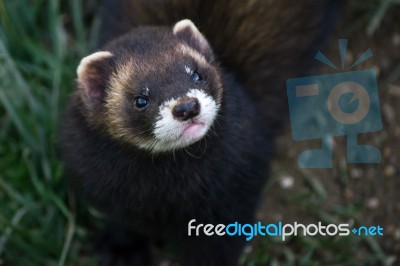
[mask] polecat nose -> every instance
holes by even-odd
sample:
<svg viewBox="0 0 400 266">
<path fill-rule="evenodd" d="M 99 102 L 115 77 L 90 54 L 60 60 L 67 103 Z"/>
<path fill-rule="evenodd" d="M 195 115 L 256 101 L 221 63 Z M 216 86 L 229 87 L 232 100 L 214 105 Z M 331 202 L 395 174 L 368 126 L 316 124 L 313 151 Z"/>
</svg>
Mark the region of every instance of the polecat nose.
<svg viewBox="0 0 400 266">
<path fill-rule="evenodd" d="M 187 97 L 185 97 L 178 101 L 178 102 L 175 106 L 172 111 L 173 116 L 177 119 L 183 121 L 185 121 L 196 116 L 200 113 L 200 106 L 199 102 L 197 98 Z"/>
</svg>

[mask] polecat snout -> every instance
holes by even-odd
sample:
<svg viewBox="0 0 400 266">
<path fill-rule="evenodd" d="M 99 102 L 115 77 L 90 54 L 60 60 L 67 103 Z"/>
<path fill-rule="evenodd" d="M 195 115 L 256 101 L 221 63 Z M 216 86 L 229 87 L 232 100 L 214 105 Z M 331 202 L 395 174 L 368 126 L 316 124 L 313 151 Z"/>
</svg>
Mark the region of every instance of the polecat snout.
<svg viewBox="0 0 400 266">
<path fill-rule="evenodd" d="M 184 148 L 203 138 L 213 124 L 220 107 L 223 90 L 218 69 L 213 60 L 214 56 L 208 42 L 190 20 L 183 20 L 176 24 L 172 31 L 167 28 L 144 28 L 138 29 L 106 46 L 103 51 L 96 52 L 82 59 L 77 71 L 79 92 L 86 106 L 89 117 L 88 122 L 105 130 L 113 139 L 154 153 L 173 151 L 177 149 Z"/>
</svg>

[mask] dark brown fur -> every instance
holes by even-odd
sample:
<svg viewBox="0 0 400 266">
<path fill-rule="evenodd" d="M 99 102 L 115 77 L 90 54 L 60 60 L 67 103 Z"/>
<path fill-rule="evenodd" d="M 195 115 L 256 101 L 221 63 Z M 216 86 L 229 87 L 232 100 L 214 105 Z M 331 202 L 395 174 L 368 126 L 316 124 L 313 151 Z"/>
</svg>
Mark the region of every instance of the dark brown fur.
<svg viewBox="0 0 400 266">
<path fill-rule="evenodd" d="M 285 90 L 285 82 L 287 78 L 304 75 L 310 70 L 313 54 L 323 44 L 326 34 L 332 26 L 337 13 L 340 0 L 253 0 L 249 1 L 233 0 L 161 0 L 157 1 L 139 0 L 103 0 L 104 8 L 100 42 L 102 49 L 113 53 L 112 63 L 98 67 L 99 71 L 90 72 L 100 87 L 110 82 L 109 66 L 114 71 L 135 52 L 138 60 L 148 67 L 142 71 L 132 71 L 132 80 L 123 86 L 124 96 L 121 102 L 110 108 L 115 111 L 113 119 L 131 120 L 135 129 L 145 129 L 154 115 L 154 110 L 140 117 L 128 112 L 119 112 L 121 106 L 134 100 L 128 93 L 139 90 L 141 86 L 134 83 L 141 79 L 157 85 L 160 89 L 154 99 L 161 101 L 166 100 L 174 93 L 179 94 L 179 88 L 188 87 L 174 67 L 180 64 L 182 58 L 166 58 L 168 49 L 175 46 L 176 38 L 171 39 L 170 26 L 182 19 L 189 18 L 198 26 L 213 48 L 202 52 L 211 66 L 212 87 L 208 88 L 213 98 L 221 102 L 221 107 L 212 132 L 186 149 L 168 153 L 152 154 L 133 145 L 128 141 L 118 141 L 120 130 L 104 118 L 108 113 L 101 101 L 94 104 L 94 109 L 82 96 L 79 88 L 71 98 L 62 130 L 63 154 L 69 178 L 74 180 L 78 191 L 93 205 L 107 214 L 117 225 L 110 230 L 121 236 L 116 240 L 107 234 L 102 246 L 103 254 L 112 256 L 104 259 L 102 265 L 111 265 L 116 261 L 123 261 L 124 265 L 148 264 L 148 260 L 142 257 L 148 254 L 148 242 L 161 240 L 169 242 L 182 265 L 235 265 L 245 242 L 243 237 L 187 237 L 187 223 L 192 219 L 197 219 L 197 223 L 227 224 L 232 222 L 249 223 L 253 222 L 275 137 L 284 124 L 287 113 Z M 182 41 L 194 48 L 198 48 L 189 36 L 182 36 Z M 154 67 L 159 66 L 162 71 L 157 75 L 147 62 L 154 62 Z M 140 28 L 131 32 L 133 28 L 150 25 L 162 27 Z M 116 134 L 107 130 L 107 126 L 116 129 Z M 120 227 L 124 227 L 127 233 L 119 234 Z M 158 49 L 147 54 L 148 47 Z M 150 75 L 142 77 L 147 70 Z M 131 139 L 139 135 L 137 131 Z"/>
</svg>

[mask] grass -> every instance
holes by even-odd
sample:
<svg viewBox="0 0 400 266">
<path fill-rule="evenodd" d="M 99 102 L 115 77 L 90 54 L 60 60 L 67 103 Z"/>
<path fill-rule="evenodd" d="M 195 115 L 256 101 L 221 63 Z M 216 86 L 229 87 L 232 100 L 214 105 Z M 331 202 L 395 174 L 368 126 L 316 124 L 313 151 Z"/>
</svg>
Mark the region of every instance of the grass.
<svg viewBox="0 0 400 266">
<path fill-rule="evenodd" d="M 98 1 L 60 0 L 14 1 L 0 0 L 0 265 L 32 266 L 55 265 L 95 265 L 96 259 L 90 254 L 90 250 L 87 246 L 90 241 L 89 232 L 77 216 L 81 215 L 80 208 L 67 188 L 62 176 L 64 171 L 57 152 L 57 140 L 58 130 L 67 96 L 72 87 L 76 68 L 80 58 L 94 48 L 99 21 L 96 17 L 86 13 L 96 14 Z M 387 259 L 375 239 L 336 238 L 332 239 L 296 237 L 290 240 L 288 244 L 272 239 L 263 239 L 258 242 L 255 250 L 244 256 L 242 262 L 248 265 L 319 265 L 326 263 L 332 265 L 387 264 Z M 334 206 L 330 212 L 320 211 L 319 206 L 325 202 L 328 196 L 323 184 L 307 173 L 303 173 L 310 189 L 287 199 L 288 205 L 301 200 L 303 209 L 313 217 L 326 221 L 337 222 L 338 217 L 357 218 L 358 209 L 356 204 L 349 206 Z M 372 14 L 366 27 L 371 34 L 376 30 L 389 6 L 400 1 L 371 1 L 373 8 L 367 11 Z M 359 246 L 364 246 L 367 251 L 362 254 L 370 254 L 361 259 L 353 255 Z M 329 254 L 330 260 L 320 261 L 321 254 Z M 359 3 L 353 7 L 359 9 Z"/>
<path fill-rule="evenodd" d="M 18 1 L 0 1 L 0 159 L 0 265 L 73 265 L 81 246 L 76 243 L 72 246 L 73 238 L 79 238 L 79 231 L 75 222 L 73 199 L 69 195 L 62 177 L 63 170 L 57 154 L 57 133 L 63 108 L 74 79 L 74 71 L 79 59 L 92 48 L 94 43 L 88 41 L 97 39 L 89 29 L 99 23 L 92 21 L 92 26 L 85 22 L 83 14 L 85 8 L 93 6 L 93 1 L 86 2 L 85 7 L 77 0 L 67 2 L 55 1 Z"/>
</svg>

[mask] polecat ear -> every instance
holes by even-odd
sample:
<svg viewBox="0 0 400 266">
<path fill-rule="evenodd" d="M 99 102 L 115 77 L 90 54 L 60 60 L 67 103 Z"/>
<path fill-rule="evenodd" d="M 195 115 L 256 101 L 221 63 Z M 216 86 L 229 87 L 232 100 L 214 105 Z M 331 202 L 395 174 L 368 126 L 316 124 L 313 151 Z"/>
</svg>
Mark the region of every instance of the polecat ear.
<svg viewBox="0 0 400 266">
<path fill-rule="evenodd" d="M 100 51 L 92 54 L 83 58 L 80 63 L 77 69 L 77 79 L 78 87 L 81 91 L 81 94 L 85 103 L 91 105 L 97 103 L 103 102 L 106 92 L 106 84 L 108 79 L 111 74 L 112 68 L 111 64 L 111 60 L 113 56 L 110 52 L 106 51 Z"/>
<path fill-rule="evenodd" d="M 210 61 L 213 57 L 213 53 L 211 47 L 206 39 L 203 35 L 193 23 L 190 19 L 185 19 L 176 23 L 173 28 L 173 33 L 176 37 L 180 38 L 186 42 L 190 46 L 205 56 Z"/>
</svg>

